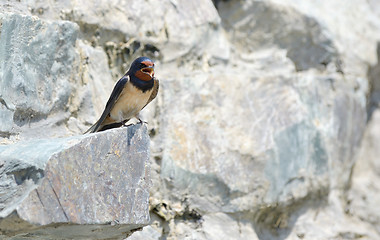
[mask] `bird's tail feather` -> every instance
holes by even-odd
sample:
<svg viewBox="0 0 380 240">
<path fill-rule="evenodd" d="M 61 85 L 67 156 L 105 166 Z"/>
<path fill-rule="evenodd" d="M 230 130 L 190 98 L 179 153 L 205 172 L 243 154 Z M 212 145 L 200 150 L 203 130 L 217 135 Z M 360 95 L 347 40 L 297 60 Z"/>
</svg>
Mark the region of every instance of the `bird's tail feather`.
<svg viewBox="0 0 380 240">
<path fill-rule="evenodd" d="M 98 128 L 98 122 L 97 122 L 88 129 L 84 134 L 98 132 L 114 128 L 117 128 L 122 126 L 130 119 L 128 119 L 121 122 L 111 123 L 112 124 L 103 125 L 101 124 Z"/>
<path fill-rule="evenodd" d="M 95 124 L 91 126 L 88 130 L 87 130 L 82 134 L 93 133 L 97 130 L 95 129 L 98 123 L 97 121 Z"/>
</svg>

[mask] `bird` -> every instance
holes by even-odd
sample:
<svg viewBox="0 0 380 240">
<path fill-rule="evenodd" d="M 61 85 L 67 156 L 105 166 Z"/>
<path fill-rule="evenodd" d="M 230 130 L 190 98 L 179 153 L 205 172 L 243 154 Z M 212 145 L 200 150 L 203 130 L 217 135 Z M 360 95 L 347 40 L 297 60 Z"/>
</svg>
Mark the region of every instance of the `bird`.
<svg viewBox="0 0 380 240">
<path fill-rule="evenodd" d="M 150 58 L 142 56 L 133 61 L 129 69 L 124 76 L 119 79 L 114 88 L 109 98 L 102 114 L 98 121 L 88 129 L 85 133 L 93 133 L 123 126 L 131 119 L 135 117 L 142 123 L 142 120 L 138 117 L 139 112 L 157 96 L 159 85 L 159 80 L 154 77 L 154 63 Z"/>
</svg>

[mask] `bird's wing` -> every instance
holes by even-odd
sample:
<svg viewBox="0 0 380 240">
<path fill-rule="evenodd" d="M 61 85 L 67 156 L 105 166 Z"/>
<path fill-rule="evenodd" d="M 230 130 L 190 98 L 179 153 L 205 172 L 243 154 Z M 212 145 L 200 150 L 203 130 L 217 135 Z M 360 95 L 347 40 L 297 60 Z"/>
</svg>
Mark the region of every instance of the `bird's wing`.
<svg viewBox="0 0 380 240">
<path fill-rule="evenodd" d="M 154 77 L 154 81 L 153 90 L 150 97 L 147 102 L 143 108 L 145 108 L 145 106 L 149 104 L 157 95 L 159 88 L 159 80 L 155 78 Z"/>
<path fill-rule="evenodd" d="M 122 91 L 125 85 L 129 80 L 129 76 L 127 75 L 125 75 L 117 82 L 112 92 L 104 110 L 99 120 L 89 129 L 84 133 L 86 133 L 90 132 L 93 133 L 98 131 L 104 121 L 111 111 L 116 102 L 119 98 Z"/>
</svg>

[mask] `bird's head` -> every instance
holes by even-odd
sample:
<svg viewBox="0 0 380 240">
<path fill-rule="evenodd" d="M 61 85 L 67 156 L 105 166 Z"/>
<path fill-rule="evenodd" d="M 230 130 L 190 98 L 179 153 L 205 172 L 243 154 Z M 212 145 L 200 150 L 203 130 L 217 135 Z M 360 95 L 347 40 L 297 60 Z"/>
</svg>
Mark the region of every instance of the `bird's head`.
<svg viewBox="0 0 380 240">
<path fill-rule="evenodd" d="M 140 57 L 133 61 L 133 62 L 129 71 L 129 72 L 139 79 L 143 81 L 150 81 L 154 76 L 154 64 L 152 60 L 147 57 Z"/>
</svg>

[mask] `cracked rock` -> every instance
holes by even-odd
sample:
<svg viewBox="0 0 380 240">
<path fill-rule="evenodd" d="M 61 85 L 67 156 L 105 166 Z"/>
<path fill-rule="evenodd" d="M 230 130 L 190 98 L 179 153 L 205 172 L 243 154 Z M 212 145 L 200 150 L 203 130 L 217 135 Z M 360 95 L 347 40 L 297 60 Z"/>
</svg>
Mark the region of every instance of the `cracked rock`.
<svg viewBox="0 0 380 240">
<path fill-rule="evenodd" d="M 149 223 L 149 164 L 149 141 L 146 126 L 135 125 L 127 128 L 110 130 L 106 132 L 68 138 L 37 140 L 9 145 L 0 147 L 0 218 L 0 227 L 2 235 L 10 237 L 22 237 L 27 234 L 31 234 L 36 237 L 58 238 L 63 236 L 72 239 L 79 237 L 90 237 L 115 238 L 126 237 L 131 230 L 139 228 Z"/>
</svg>

